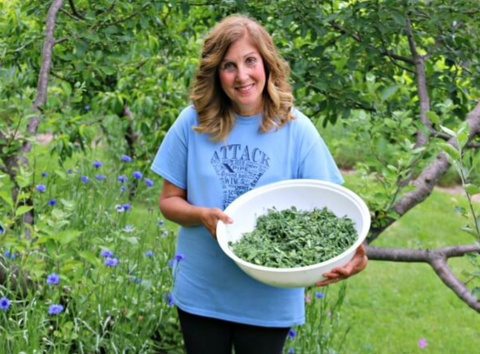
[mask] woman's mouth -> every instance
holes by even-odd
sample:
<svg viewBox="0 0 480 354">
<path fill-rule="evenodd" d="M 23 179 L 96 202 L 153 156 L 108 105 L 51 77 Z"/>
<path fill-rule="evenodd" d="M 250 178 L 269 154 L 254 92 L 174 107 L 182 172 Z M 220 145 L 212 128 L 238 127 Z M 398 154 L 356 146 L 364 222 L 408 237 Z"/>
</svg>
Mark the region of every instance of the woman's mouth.
<svg viewBox="0 0 480 354">
<path fill-rule="evenodd" d="M 241 86 L 236 87 L 235 89 L 241 94 L 246 94 L 250 93 L 254 86 L 253 82 L 252 84 Z"/>
</svg>

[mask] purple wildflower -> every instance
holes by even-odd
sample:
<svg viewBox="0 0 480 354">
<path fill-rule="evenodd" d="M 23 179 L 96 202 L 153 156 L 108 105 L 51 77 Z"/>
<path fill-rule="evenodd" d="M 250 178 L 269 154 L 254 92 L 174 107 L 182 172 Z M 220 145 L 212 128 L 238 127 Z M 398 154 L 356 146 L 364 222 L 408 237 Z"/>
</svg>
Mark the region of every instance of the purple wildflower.
<svg viewBox="0 0 480 354">
<path fill-rule="evenodd" d="M 88 111 L 92 108 L 88 105 L 87 105 L 83 108 L 87 111 Z"/>
<path fill-rule="evenodd" d="M 135 227 L 132 225 L 126 225 L 123 229 L 123 231 L 130 232 L 132 232 L 133 231 Z"/>
<path fill-rule="evenodd" d="M 178 261 L 184 260 L 185 258 L 184 254 L 179 253 L 175 255 L 174 259 Z"/>
<path fill-rule="evenodd" d="M 173 297 L 171 293 L 169 293 L 164 295 L 165 300 L 167 300 L 167 302 L 168 306 L 172 307 L 174 304 L 174 302 Z"/>
<path fill-rule="evenodd" d="M 100 252 L 100 256 L 106 258 L 112 258 L 114 256 L 113 252 L 109 251 L 111 250 L 106 249 L 102 249 Z"/>
<path fill-rule="evenodd" d="M 151 180 L 147 178 L 145 179 L 145 183 L 148 187 L 152 187 L 154 186 L 154 182 Z"/>
<path fill-rule="evenodd" d="M 105 180 L 106 178 L 106 176 L 102 174 L 96 174 L 95 177 L 97 180 Z"/>
<path fill-rule="evenodd" d="M 46 172 L 42 172 L 41 175 L 43 177 L 47 177 L 48 175 L 48 173 Z"/>
<path fill-rule="evenodd" d="M 127 203 L 125 204 L 122 205 L 122 206 L 124 210 L 128 210 L 131 209 L 131 205 Z"/>
<path fill-rule="evenodd" d="M 132 158 L 126 155 L 122 155 L 121 158 L 124 162 L 131 162 L 132 159 L 130 159 Z"/>
<path fill-rule="evenodd" d="M 134 171 L 132 175 L 134 179 L 142 179 L 143 175 L 140 171 Z"/>
<path fill-rule="evenodd" d="M 15 258 L 15 254 L 10 252 L 9 250 L 5 250 L 4 252 L 4 256 L 7 260 L 8 259 L 14 260 Z"/>
<path fill-rule="evenodd" d="M 58 285 L 60 281 L 60 277 L 59 275 L 55 273 L 52 273 L 48 275 L 46 281 L 48 285 Z"/>
<path fill-rule="evenodd" d="M 288 353 L 290 354 L 295 352 L 294 348 L 289 348 Z"/>
<path fill-rule="evenodd" d="M 117 258 L 113 258 L 107 257 L 104 262 L 105 265 L 109 267 L 114 267 L 118 264 L 118 260 Z"/>
<path fill-rule="evenodd" d="M 118 205 L 118 203 L 115 207 L 117 211 L 118 212 L 120 213 L 124 211 L 124 209 L 122 205 Z"/>
<path fill-rule="evenodd" d="M 163 237 L 167 237 L 168 235 L 168 231 L 165 230 L 163 231 L 161 236 Z"/>
<path fill-rule="evenodd" d="M 9 299 L 5 297 L 4 297 L 0 299 L 0 309 L 4 311 L 8 310 L 9 306 L 10 308 L 11 303 Z"/>
<path fill-rule="evenodd" d="M 0 223 L 0 233 L 3 233 L 5 231 L 3 227 L 2 227 Z"/>
<path fill-rule="evenodd" d="M 290 329 L 288 333 L 288 338 L 294 338 L 296 335 L 296 331 L 294 329 Z"/>
<path fill-rule="evenodd" d="M 35 187 L 37 191 L 41 192 L 45 192 L 46 190 L 46 186 L 42 184 L 37 184 L 39 185 L 35 185 L 37 186 Z"/>
<path fill-rule="evenodd" d="M 173 266 L 175 262 L 175 261 L 173 258 L 172 260 L 170 260 L 166 263 L 170 266 Z"/>
<path fill-rule="evenodd" d="M 149 251 L 147 251 L 144 253 L 146 257 L 153 257 L 154 253 L 155 252 Z"/>
<path fill-rule="evenodd" d="M 48 312 L 49 315 L 57 315 L 61 313 L 64 309 L 64 307 L 60 304 L 53 304 L 51 305 L 50 306 Z"/>
<path fill-rule="evenodd" d="M 104 164 L 100 161 L 96 160 L 92 162 L 93 167 L 98 168 L 102 166 Z"/>
<path fill-rule="evenodd" d="M 132 282 L 141 283 L 142 281 L 142 279 L 135 276 L 132 276 L 131 279 Z"/>
<path fill-rule="evenodd" d="M 159 220 L 158 223 L 159 226 L 163 226 L 164 225 L 164 221 L 163 220 Z"/>
<path fill-rule="evenodd" d="M 117 177 L 117 180 L 122 183 L 129 181 L 127 180 L 129 179 L 125 176 L 121 175 Z"/>
<path fill-rule="evenodd" d="M 315 292 L 315 297 L 318 298 L 324 298 L 325 296 L 323 292 Z"/>
<path fill-rule="evenodd" d="M 89 177 L 85 176 L 81 176 L 81 180 L 83 183 L 87 183 L 89 181 Z"/>
<path fill-rule="evenodd" d="M 127 188 L 125 185 L 122 185 L 120 189 L 121 189 L 121 192 L 125 192 Z"/>
<path fill-rule="evenodd" d="M 67 174 L 72 174 L 73 170 L 70 168 L 68 169 L 67 170 Z"/>
<path fill-rule="evenodd" d="M 418 340 L 418 344 L 419 348 L 423 349 L 427 347 L 427 339 L 425 338 L 421 338 Z"/>
<path fill-rule="evenodd" d="M 55 199 L 50 199 L 48 202 L 49 205 L 52 206 L 56 205 L 57 204 L 57 200 Z"/>
</svg>

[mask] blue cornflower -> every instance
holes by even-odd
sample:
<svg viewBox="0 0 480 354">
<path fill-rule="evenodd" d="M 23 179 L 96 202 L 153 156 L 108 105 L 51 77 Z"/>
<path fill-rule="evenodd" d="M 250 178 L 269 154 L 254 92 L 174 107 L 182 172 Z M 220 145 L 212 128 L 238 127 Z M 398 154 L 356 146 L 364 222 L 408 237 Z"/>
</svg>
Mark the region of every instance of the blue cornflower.
<svg viewBox="0 0 480 354">
<path fill-rule="evenodd" d="M 60 281 L 60 277 L 59 275 L 55 273 L 52 273 L 47 276 L 47 280 L 46 281 L 48 285 L 58 285 Z"/>
<path fill-rule="evenodd" d="M 104 264 L 109 267 L 115 267 L 118 263 L 118 259 L 116 258 L 111 258 L 109 257 L 105 259 Z"/>
<path fill-rule="evenodd" d="M 147 178 L 145 179 L 145 183 L 148 187 L 152 187 L 154 186 L 154 182 L 151 180 Z"/>
<path fill-rule="evenodd" d="M 142 281 L 142 279 L 135 276 L 132 276 L 131 279 L 132 282 L 141 283 Z"/>
<path fill-rule="evenodd" d="M 184 254 L 179 253 L 175 255 L 174 259 L 178 261 L 184 260 L 185 258 Z"/>
<path fill-rule="evenodd" d="M 161 236 L 165 238 L 166 237 L 168 236 L 168 231 L 165 230 L 163 231 Z"/>
<path fill-rule="evenodd" d="M 68 168 L 66 172 L 68 173 L 66 174 L 72 174 L 73 170 L 70 168 L 69 169 Z"/>
<path fill-rule="evenodd" d="M 146 257 L 153 257 L 154 253 L 155 252 L 149 251 L 147 251 L 144 253 Z"/>
<path fill-rule="evenodd" d="M 102 166 L 104 164 L 100 161 L 96 160 L 92 162 L 93 167 L 98 168 Z"/>
<path fill-rule="evenodd" d="M 100 251 L 100 256 L 106 258 L 110 258 L 114 256 L 114 253 L 109 250 L 105 249 L 104 249 Z"/>
<path fill-rule="evenodd" d="M 95 177 L 97 180 L 105 180 L 106 178 L 106 176 L 101 174 L 96 174 Z"/>
<path fill-rule="evenodd" d="M 121 175 L 117 177 L 117 180 L 122 183 L 126 182 L 128 181 L 128 177 Z"/>
<path fill-rule="evenodd" d="M 0 299 L 0 309 L 4 311 L 5 311 L 10 307 L 11 303 L 9 299 L 5 297 L 4 297 Z"/>
<path fill-rule="evenodd" d="M 290 329 L 288 333 L 288 337 L 290 338 L 294 338 L 296 335 L 296 331 L 294 329 Z"/>
<path fill-rule="evenodd" d="M 117 211 L 118 212 L 120 213 L 124 211 L 124 209 L 122 205 L 118 205 L 118 203 L 115 207 Z"/>
<path fill-rule="evenodd" d="M 159 220 L 158 223 L 159 226 L 163 226 L 164 225 L 164 221 L 163 220 Z"/>
<path fill-rule="evenodd" d="M 47 177 L 48 175 L 48 173 L 46 172 L 42 172 L 41 175 L 43 177 Z"/>
<path fill-rule="evenodd" d="M 325 296 L 323 292 L 315 292 L 315 297 L 318 298 L 324 298 Z"/>
<path fill-rule="evenodd" d="M 131 162 L 132 159 L 130 159 L 132 158 L 126 155 L 122 155 L 121 158 L 124 162 Z"/>
<path fill-rule="evenodd" d="M 0 233 L 3 233 L 5 231 L 3 227 L 2 227 L 0 223 Z"/>
<path fill-rule="evenodd" d="M 291 354 L 295 352 L 294 348 L 289 348 L 288 353 Z"/>
<path fill-rule="evenodd" d="M 83 183 L 87 183 L 89 181 L 89 177 L 85 176 L 81 176 L 81 180 Z"/>
<path fill-rule="evenodd" d="M 61 313 L 64 309 L 64 307 L 60 304 L 53 304 L 51 305 L 50 306 L 48 312 L 49 315 L 57 315 Z"/>
<path fill-rule="evenodd" d="M 121 192 L 125 192 L 127 188 L 125 185 L 122 185 L 120 189 L 121 189 Z"/>
<path fill-rule="evenodd" d="M 49 205 L 52 206 L 56 205 L 57 204 L 57 200 L 55 199 L 50 199 L 48 202 Z"/>
<path fill-rule="evenodd" d="M 142 179 L 143 175 L 140 171 L 134 171 L 132 175 L 134 179 Z"/>
<path fill-rule="evenodd" d="M 122 229 L 127 232 L 131 232 L 133 231 L 135 227 L 132 225 L 127 225 Z"/>
<path fill-rule="evenodd" d="M 91 109 L 89 105 L 87 105 L 83 108 L 87 111 L 89 111 Z"/>
<path fill-rule="evenodd" d="M 168 306 L 172 307 L 174 304 L 174 302 L 173 297 L 171 293 L 168 293 L 164 295 L 164 297 L 167 302 Z"/>
<path fill-rule="evenodd" d="M 8 259 L 14 260 L 15 259 L 15 255 L 14 253 L 10 253 L 10 251 L 9 250 L 5 250 L 4 252 L 4 256 L 7 260 Z"/>
<path fill-rule="evenodd" d="M 41 192 L 45 192 L 46 188 L 46 186 L 42 184 L 37 184 L 39 185 L 35 185 L 37 186 L 35 187 L 37 191 Z"/>
<path fill-rule="evenodd" d="M 173 266 L 175 262 L 175 261 L 173 258 L 172 260 L 170 260 L 166 263 L 170 266 Z"/>
<path fill-rule="evenodd" d="M 131 209 L 131 205 L 127 203 L 125 204 L 122 205 L 122 206 L 124 210 L 128 210 Z"/>
</svg>

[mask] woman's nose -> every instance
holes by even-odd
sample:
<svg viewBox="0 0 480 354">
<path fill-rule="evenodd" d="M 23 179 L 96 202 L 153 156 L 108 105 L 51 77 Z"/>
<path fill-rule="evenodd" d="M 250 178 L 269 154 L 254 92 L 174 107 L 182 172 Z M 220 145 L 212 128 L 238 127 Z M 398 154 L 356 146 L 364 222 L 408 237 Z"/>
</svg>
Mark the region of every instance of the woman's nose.
<svg viewBox="0 0 480 354">
<path fill-rule="evenodd" d="M 246 68 L 240 67 L 239 66 L 237 73 L 236 81 L 237 80 L 239 82 L 243 82 L 248 79 L 248 74 Z"/>
</svg>

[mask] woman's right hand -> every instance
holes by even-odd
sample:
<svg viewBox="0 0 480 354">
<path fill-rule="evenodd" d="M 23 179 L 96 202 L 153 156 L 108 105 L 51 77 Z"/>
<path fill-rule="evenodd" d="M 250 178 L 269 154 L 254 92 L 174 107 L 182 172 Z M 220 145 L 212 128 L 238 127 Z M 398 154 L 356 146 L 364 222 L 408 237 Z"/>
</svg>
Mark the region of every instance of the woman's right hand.
<svg viewBox="0 0 480 354">
<path fill-rule="evenodd" d="M 201 216 L 201 220 L 203 224 L 216 240 L 216 230 L 219 219 L 225 223 L 229 224 L 233 223 L 233 219 L 231 218 L 220 209 L 218 208 L 202 208 Z"/>
</svg>

